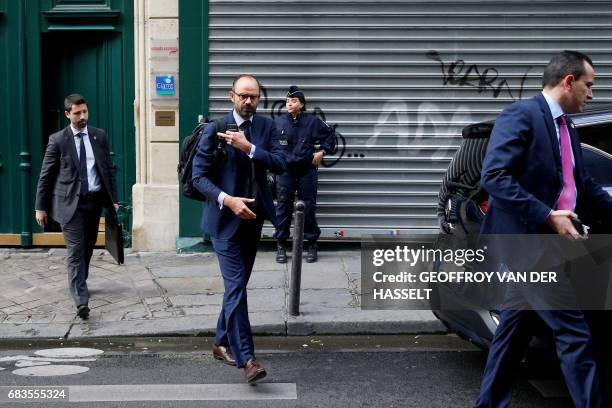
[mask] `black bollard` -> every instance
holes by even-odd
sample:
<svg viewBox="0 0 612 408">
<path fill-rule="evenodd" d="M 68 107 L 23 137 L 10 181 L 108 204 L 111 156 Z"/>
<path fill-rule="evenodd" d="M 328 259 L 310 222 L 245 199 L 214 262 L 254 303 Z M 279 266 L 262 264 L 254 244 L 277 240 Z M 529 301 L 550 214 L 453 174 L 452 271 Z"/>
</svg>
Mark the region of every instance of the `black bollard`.
<svg viewBox="0 0 612 408">
<path fill-rule="evenodd" d="M 294 229 L 292 249 L 292 258 L 290 282 L 289 311 L 290 315 L 295 316 L 299 315 L 300 294 L 301 280 L 302 258 L 304 227 L 304 211 L 305 205 L 302 200 L 298 200 L 294 206 L 295 211 L 294 218 Z"/>
</svg>

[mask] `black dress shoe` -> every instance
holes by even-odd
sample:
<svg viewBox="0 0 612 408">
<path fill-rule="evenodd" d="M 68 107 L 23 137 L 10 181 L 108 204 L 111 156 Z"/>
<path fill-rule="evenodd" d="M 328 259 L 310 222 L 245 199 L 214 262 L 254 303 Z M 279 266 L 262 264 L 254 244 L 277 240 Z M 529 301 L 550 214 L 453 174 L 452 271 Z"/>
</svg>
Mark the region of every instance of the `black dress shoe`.
<svg viewBox="0 0 612 408">
<path fill-rule="evenodd" d="M 212 351 L 214 358 L 221 361 L 225 364 L 229 365 L 236 366 L 236 363 L 230 348 L 225 346 L 218 346 L 215 344 L 213 344 Z"/>
<path fill-rule="evenodd" d="M 90 311 L 89 307 L 86 305 L 79 305 L 77 308 L 77 314 L 82 320 L 88 319 Z"/>
<path fill-rule="evenodd" d="M 283 264 L 287 263 L 286 246 L 284 243 L 278 242 L 277 245 L 277 249 L 276 262 L 282 264 Z"/>
<path fill-rule="evenodd" d="M 246 383 L 251 384 L 262 379 L 267 375 L 266 371 L 257 361 L 253 359 L 248 361 L 244 367 Z"/>
<path fill-rule="evenodd" d="M 309 243 L 308 246 L 308 252 L 306 258 L 306 262 L 309 263 L 313 263 L 317 261 L 318 260 L 317 247 L 316 243 Z"/>
</svg>

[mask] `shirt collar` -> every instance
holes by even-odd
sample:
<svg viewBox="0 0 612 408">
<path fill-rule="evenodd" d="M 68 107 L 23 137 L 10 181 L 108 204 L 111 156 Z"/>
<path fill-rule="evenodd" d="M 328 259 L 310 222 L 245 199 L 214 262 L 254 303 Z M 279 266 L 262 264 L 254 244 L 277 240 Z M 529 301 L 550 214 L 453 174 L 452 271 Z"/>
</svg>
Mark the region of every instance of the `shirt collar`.
<svg viewBox="0 0 612 408">
<path fill-rule="evenodd" d="M 70 127 L 73 133 L 73 136 L 77 137 L 77 134 L 82 133 L 83 133 L 88 136 L 88 132 L 87 125 L 84 129 L 80 130 L 75 129 L 71 124 Z"/>
<path fill-rule="evenodd" d="M 248 120 L 251 121 L 251 125 L 253 122 L 253 115 L 252 115 L 247 119 L 242 118 L 234 109 L 232 112 L 233 113 L 233 117 L 238 127 L 240 127 L 244 122 Z"/>
<path fill-rule="evenodd" d="M 553 118 L 556 122 L 556 119 L 564 114 L 563 110 L 557 101 L 549 95 L 543 90 L 542 93 L 548 105 L 552 115 Z"/>
<path fill-rule="evenodd" d="M 287 113 L 288 118 L 289 116 L 290 121 L 295 122 L 299 122 L 302 116 L 302 112 L 299 112 L 296 118 L 294 119 L 292 115 L 288 112 Z"/>
</svg>

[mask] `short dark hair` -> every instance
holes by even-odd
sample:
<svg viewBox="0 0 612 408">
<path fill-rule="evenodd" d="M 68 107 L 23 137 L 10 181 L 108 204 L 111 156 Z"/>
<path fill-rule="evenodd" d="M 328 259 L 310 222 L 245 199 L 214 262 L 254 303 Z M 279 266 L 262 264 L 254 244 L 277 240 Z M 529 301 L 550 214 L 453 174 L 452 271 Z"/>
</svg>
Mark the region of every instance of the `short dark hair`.
<svg viewBox="0 0 612 408">
<path fill-rule="evenodd" d="M 286 96 L 286 98 L 298 98 L 301 102 L 303 105 L 301 108 L 301 112 L 306 111 L 306 102 L 304 93 L 295 85 L 291 85 L 293 86 L 290 86 Z"/>
<path fill-rule="evenodd" d="M 235 86 L 238 80 L 245 77 L 251 78 L 255 80 L 257 84 L 259 89 L 261 90 L 261 85 L 259 81 L 254 75 L 248 74 L 241 74 L 234 78 L 234 79 L 232 83 L 232 91 L 235 91 Z"/>
<path fill-rule="evenodd" d="M 561 82 L 564 77 L 571 74 L 578 80 L 585 72 L 584 62 L 586 61 L 593 68 L 593 64 L 590 58 L 585 54 L 575 51 L 566 50 L 552 57 L 544 70 L 542 82 L 543 87 L 551 86 L 555 86 Z"/>
<path fill-rule="evenodd" d="M 83 96 L 79 94 L 71 94 L 66 97 L 64 101 L 64 107 L 66 112 L 70 112 L 71 110 L 73 105 L 79 105 L 83 104 L 87 105 L 87 102 Z"/>
</svg>

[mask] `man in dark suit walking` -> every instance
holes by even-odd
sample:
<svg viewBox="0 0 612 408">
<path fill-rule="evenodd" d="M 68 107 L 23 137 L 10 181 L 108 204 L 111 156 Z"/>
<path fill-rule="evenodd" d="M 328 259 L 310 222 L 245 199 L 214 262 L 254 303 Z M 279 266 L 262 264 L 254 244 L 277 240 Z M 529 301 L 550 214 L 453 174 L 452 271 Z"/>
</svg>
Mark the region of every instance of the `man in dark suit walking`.
<svg viewBox="0 0 612 408">
<path fill-rule="evenodd" d="M 86 320 L 89 316 L 89 294 L 86 281 L 88 277 L 89 266 L 98 233 L 98 227 L 102 208 L 115 212 L 118 208 L 114 166 L 110 156 L 106 135 L 103 130 L 88 125 L 88 106 L 86 100 L 79 93 L 67 96 L 64 102 L 65 116 L 70 122 L 69 126 L 51 135 L 45 153 L 38 182 L 36 202 L 36 221 L 43 228 L 47 224 L 49 216 L 58 222 L 61 226 L 67 249 L 67 262 L 69 291 L 75 302 L 78 316 Z"/>
<path fill-rule="evenodd" d="M 517 102 L 506 108 L 496 120 L 483 164 L 481 184 L 490 195 L 489 206 L 481 230 L 482 234 L 559 234 L 571 240 L 584 240 L 570 220 L 577 217 L 576 212 L 588 204 L 607 220 L 612 220 L 612 199 L 588 174 L 585 170 L 578 136 L 566 114 L 580 112 L 591 97 L 595 74 L 592 61 L 586 55 L 573 51 L 565 51 L 553 56 L 544 71 L 542 93 L 531 99 Z M 476 407 L 507 407 L 511 398 L 511 384 L 533 332 L 533 325 L 543 323 L 552 330 L 558 356 L 568 389 L 576 407 L 600 407 L 602 402 L 590 331 L 580 310 L 503 310 L 489 353 Z M 519 262 L 526 258 L 534 258 L 535 247 L 517 251 L 515 246 L 513 253 L 505 255 L 508 263 Z M 555 262 L 548 257 L 545 262 Z"/>
<path fill-rule="evenodd" d="M 278 133 L 272 120 L 255 114 L 260 95 L 260 85 L 256 78 L 250 75 L 241 75 L 234 80 L 229 96 L 235 107 L 224 119 L 228 131 L 219 133 L 215 123 L 211 122 L 205 129 L 199 143 L 193 163 L 192 179 L 194 185 L 207 199 L 202 218 L 202 228 L 209 234 L 218 259 L 224 282 L 224 292 L 223 303 L 217 325 L 213 356 L 225 363 L 244 369 L 247 384 L 265 377 L 266 372 L 256 359 L 248 314 L 247 297 L 247 285 L 254 263 L 264 219 L 269 219 L 276 226 L 275 211 L 271 192 L 266 179 L 266 169 L 278 174 L 285 170 L 286 165 L 278 137 Z"/>
</svg>

